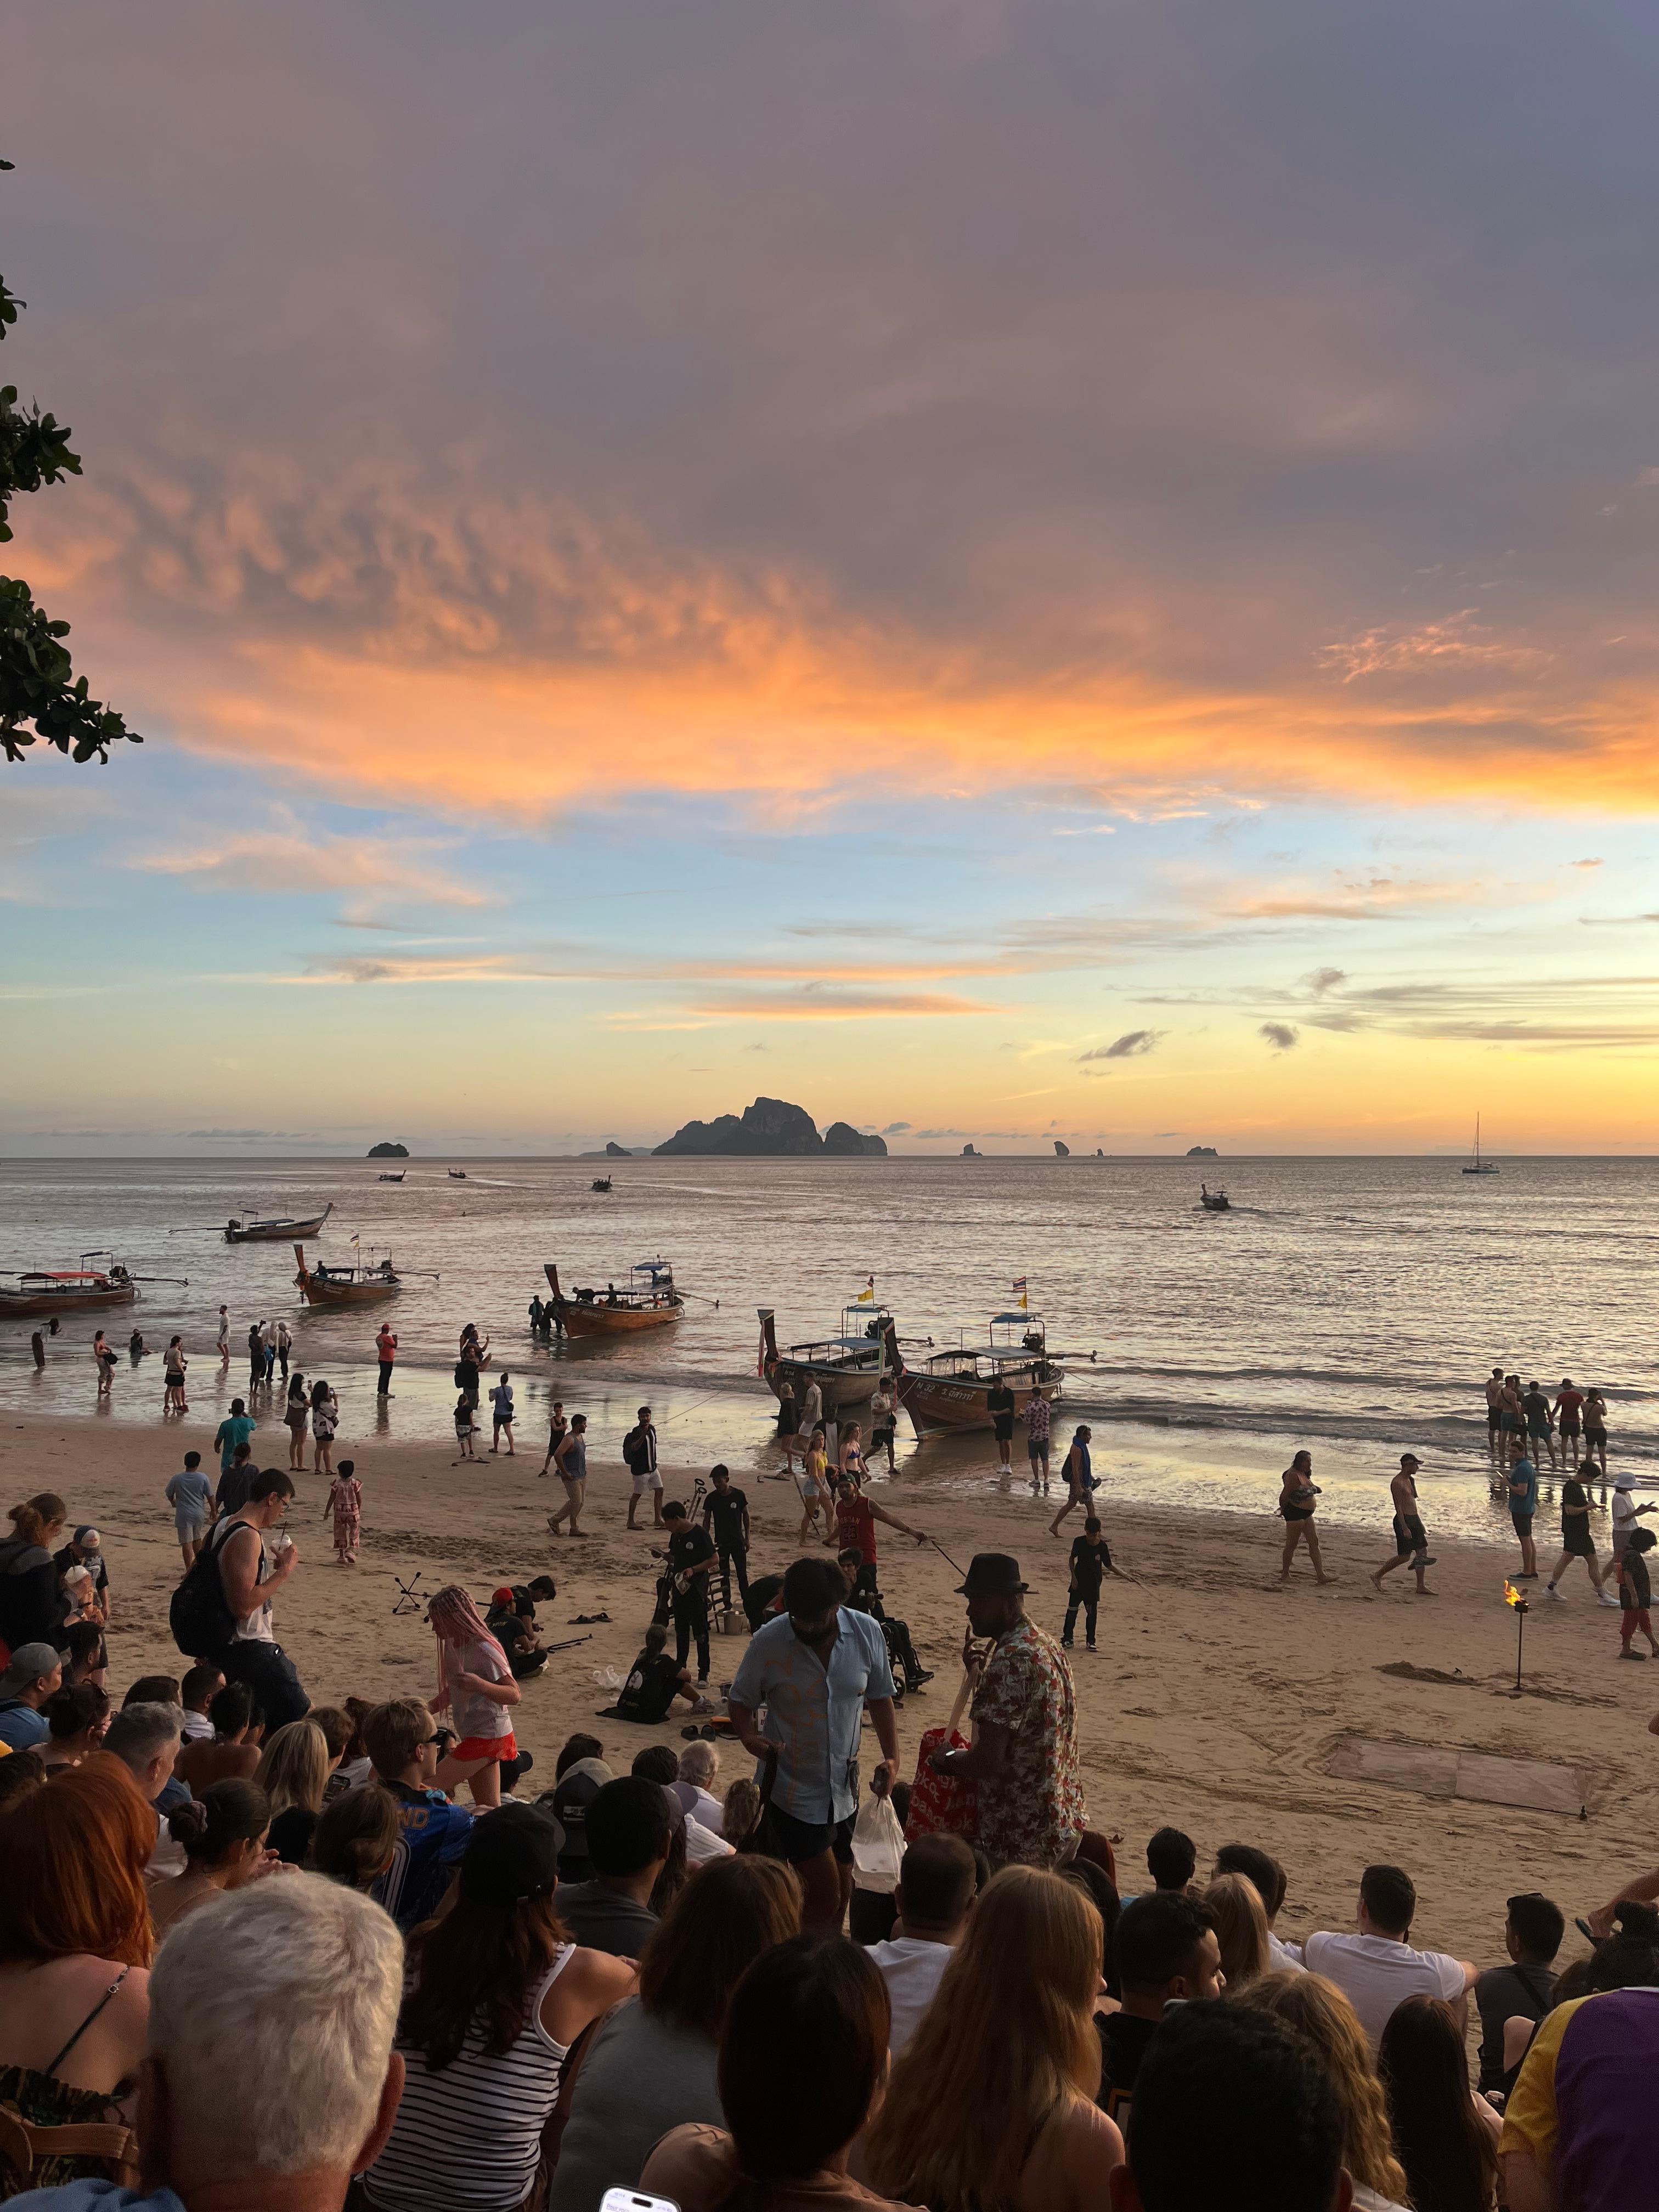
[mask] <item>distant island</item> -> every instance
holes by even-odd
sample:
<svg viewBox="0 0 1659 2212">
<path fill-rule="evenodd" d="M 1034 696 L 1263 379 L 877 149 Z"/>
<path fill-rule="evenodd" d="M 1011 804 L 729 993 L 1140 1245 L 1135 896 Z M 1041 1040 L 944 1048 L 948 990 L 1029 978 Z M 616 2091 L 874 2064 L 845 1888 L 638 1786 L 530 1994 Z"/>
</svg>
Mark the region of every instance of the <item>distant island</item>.
<svg viewBox="0 0 1659 2212">
<path fill-rule="evenodd" d="M 984 1156 L 980 1154 L 970 1141 L 963 1146 L 960 1157 L 965 1158 L 980 1158 Z"/>
<path fill-rule="evenodd" d="M 1054 1149 L 1055 1156 L 1060 1159 L 1070 1158 L 1070 1147 L 1060 1139 L 1054 1139 Z"/>
<path fill-rule="evenodd" d="M 372 1159 L 381 1158 L 407 1158 L 410 1157 L 408 1148 L 400 1142 L 382 1141 L 369 1148 L 367 1157 Z"/>
<path fill-rule="evenodd" d="M 1216 1148 L 1212 1146 L 1196 1145 L 1188 1149 L 1186 1157 L 1189 1158 L 1218 1158 L 1219 1155 Z"/>
<path fill-rule="evenodd" d="M 821 1137 L 811 1116 L 799 1105 L 759 1097 L 740 1116 L 726 1113 L 709 1121 L 690 1121 L 655 1149 L 655 1156 L 800 1157 L 886 1157 L 887 1147 L 880 1136 L 863 1134 L 844 1121 L 833 1122 Z"/>
</svg>

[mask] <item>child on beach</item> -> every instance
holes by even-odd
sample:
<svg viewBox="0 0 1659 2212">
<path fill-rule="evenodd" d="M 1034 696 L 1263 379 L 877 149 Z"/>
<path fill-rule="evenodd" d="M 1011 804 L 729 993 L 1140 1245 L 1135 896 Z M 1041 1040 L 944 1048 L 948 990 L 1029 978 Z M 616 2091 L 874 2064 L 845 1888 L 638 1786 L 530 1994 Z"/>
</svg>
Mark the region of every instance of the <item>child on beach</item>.
<svg viewBox="0 0 1659 2212">
<path fill-rule="evenodd" d="M 1656 1541 L 1653 1531 L 1638 1528 L 1630 1534 L 1615 1564 L 1622 1609 L 1620 1658 L 1640 1661 L 1644 1656 L 1632 1650 L 1632 1638 L 1638 1631 L 1646 1637 L 1652 1654 L 1659 1657 L 1659 1641 L 1654 1635 L 1649 1611 L 1651 1596 L 1650 1578 L 1645 1555 Z"/>
<path fill-rule="evenodd" d="M 457 1444 L 462 1457 L 468 1459 L 477 1458 L 473 1445 L 474 1429 L 472 1401 L 465 1389 L 462 1389 L 457 1400 L 453 1415 Z"/>
<path fill-rule="evenodd" d="M 805 1453 L 804 1474 L 800 1484 L 805 1514 L 797 1541 L 805 1543 L 812 1533 L 819 1513 L 823 1513 L 826 1540 L 831 1540 L 829 1507 L 828 1462 L 823 1426 L 820 1423 L 811 1430 Z"/>
<path fill-rule="evenodd" d="M 185 1454 L 183 1471 L 169 1480 L 164 1495 L 174 1509 L 176 1534 L 180 1546 L 185 1570 L 187 1573 L 199 1551 L 211 1513 L 212 1490 L 206 1478 L 200 1472 L 202 1454 L 193 1450 Z"/>
<path fill-rule="evenodd" d="M 313 1431 L 314 1441 L 313 1468 L 317 1473 L 332 1477 L 332 1445 L 338 1422 L 338 1406 L 337 1397 L 325 1380 L 319 1379 L 313 1388 L 311 1400 Z"/>
<path fill-rule="evenodd" d="M 516 1780 L 519 1757 L 509 1708 L 520 1703 L 521 1692 L 501 1644 L 490 1632 L 467 1591 L 453 1583 L 440 1590 L 431 1601 L 427 1617 L 437 1640 L 438 1686 L 431 1705 L 433 1713 L 442 1713 L 453 1705 L 459 1737 L 439 1762 L 437 1786 L 453 1794 L 460 1780 L 467 1780 L 475 1806 L 496 1808 L 501 1802 L 502 1762 L 507 1763 Z"/>
<path fill-rule="evenodd" d="M 324 1519 L 332 1518 L 334 1542 L 337 1563 L 343 1565 L 356 1566 L 361 1533 L 362 1484 L 355 1475 L 355 1461 L 343 1460 L 331 1480 L 325 1508 Z"/>
</svg>

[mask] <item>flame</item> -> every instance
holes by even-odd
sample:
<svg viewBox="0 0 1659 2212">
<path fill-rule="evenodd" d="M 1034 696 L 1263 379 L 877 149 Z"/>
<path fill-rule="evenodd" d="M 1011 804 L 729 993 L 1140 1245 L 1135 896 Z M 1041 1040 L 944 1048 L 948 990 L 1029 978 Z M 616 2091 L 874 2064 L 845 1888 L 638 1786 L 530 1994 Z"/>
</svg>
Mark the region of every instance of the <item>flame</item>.
<svg viewBox="0 0 1659 2212">
<path fill-rule="evenodd" d="M 1524 1609 L 1525 1601 L 1522 1595 L 1516 1586 L 1506 1578 L 1504 1583 L 1504 1595 L 1506 1605 L 1516 1609 Z"/>
</svg>

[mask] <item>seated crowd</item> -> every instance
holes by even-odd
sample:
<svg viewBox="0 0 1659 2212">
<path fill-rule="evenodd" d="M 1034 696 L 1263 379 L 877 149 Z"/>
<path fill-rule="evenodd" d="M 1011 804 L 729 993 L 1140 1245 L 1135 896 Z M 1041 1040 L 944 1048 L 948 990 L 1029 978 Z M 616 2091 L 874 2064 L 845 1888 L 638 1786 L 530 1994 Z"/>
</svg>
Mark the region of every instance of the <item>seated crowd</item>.
<svg viewBox="0 0 1659 2212">
<path fill-rule="evenodd" d="M 1535 1892 L 1510 1897 L 1486 1968 L 1414 1943 L 1417 1892 L 1400 1867 L 1363 1869 L 1351 1929 L 1283 1933 L 1288 1872 L 1261 1844 L 1229 1840 L 1207 1856 L 1171 1826 L 1146 1845 L 1146 1886 L 1124 1881 L 1109 1842 L 1094 1835 L 1059 1869 L 988 1860 L 962 1835 L 912 1832 L 890 1896 L 853 1892 L 852 1939 L 816 1920 L 796 1870 L 765 1850 L 762 1799 L 746 1773 L 721 1791 L 717 1744 L 650 1745 L 614 1773 L 596 1736 L 572 1735 L 541 1794 L 465 1806 L 438 1784 L 448 1738 L 418 1698 L 343 1702 L 268 1728 L 250 1686 L 207 1665 L 134 1681 L 118 1706 L 46 1644 L 14 1650 L 0 1711 L 16 1715 L 0 1780 L 0 2197 L 37 2192 L 46 2212 L 597 2212 L 610 2188 L 666 2198 L 686 2212 L 1630 2212 L 1655 2198 L 1644 2087 L 1659 2075 L 1658 1876 L 1595 1916 L 1601 1940 L 1558 1973 L 1566 1917 Z"/>
</svg>

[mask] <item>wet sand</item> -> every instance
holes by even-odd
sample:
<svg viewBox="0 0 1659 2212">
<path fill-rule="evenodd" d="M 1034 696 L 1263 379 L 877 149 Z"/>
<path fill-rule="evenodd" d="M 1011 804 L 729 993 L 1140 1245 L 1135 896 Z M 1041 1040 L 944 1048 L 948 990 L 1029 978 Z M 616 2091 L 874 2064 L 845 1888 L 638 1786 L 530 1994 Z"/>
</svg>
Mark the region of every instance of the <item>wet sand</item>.
<svg viewBox="0 0 1659 2212">
<path fill-rule="evenodd" d="M 1389 1549 L 1385 1507 L 1372 1534 L 1334 1525 L 1324 1538 L 1332 1587 L 1319 1590 L 1302 1559 L 1288 1589 L 1277 1578 L 1282 1524 L 1267 1514 L 1152 1511 L 1125 1500 L 1109 1459 L 1100 1505 L 1115 1556 L 1136 1579 L 1106 1583 L 1097 1656 L 1073 1655 L 1091 1823 L 1117 1836 L 1123 1888 L 1143 1887 L 1146 1838 L 1164 1821 L 1194 1835 L 1203 1869 L 1219 1843 L 1249 1839 L 1281 1856 L 1291 1876 L 1281 1933 L 1350 1925 L 1359 1869 L 1379 1857 L 1405 1865 L 1419 1889 L 1417 1941 L 1487 1963 L 1501 1962 L 1504 1899 L 1517 1887 L 1541 1887 L 1573 1916 L 1603 1900 L 1628 1873 L 1659 1861 L 1659 1744 L 1645 1729 L 1659 1699 L 1659 1674 L 1618 1661 L 1618 1615 L 1596 1607 L 1581 1569 L 1567 1577 L 1568 1605 L 1534 1607 L 1527 1620 L 1525 1694 L 1513 1697 L 1516 1625 L 1501 1599 L 1515 1547 L 1437 1538 L 1436 1599 L 1416 1599 L 1405 1571 L 1374 1595 L 1366 1576 Z M 584 1635 L 571 1616 L 609 1612 L 586 1644 L 556 1656 L 515 1711 L 519 1736 L 545 1778 L 568 1733 L 591 1729 L 619 1772 L 647 1741 L 678 1742 L 682 1721 L 635 1730 L 594 1717 L 611 1698 L 595 1671 L 628 1667 L 653 1607 L 652 1534 L 624 1531 L 628 1478 L 596 1449 L 581 1541 L 550 1538 L 544 1517 L 563 1497 L 556 1480 L 539 1480 L 541 1437 L 516 1457 L 453 1467 L 453 1446 L 378 1440 L 348 1446 L 365 1488 L 362 1565 L 337 1567 L 323 1513 L 325 1481 L 305 1473 L 289 1518 L 302 1563 L 278 1600 L 278 1632 L 315 1701 L 431 1692 L 434 1643 L 419 1614 L 394 1615 L 397 1575 L 427 1591 L 460 1579 L 483 1603 L 495 1584 L 551 1570 L 560 1595 L 539 1611 L 547 1642 Z M 0 1437 L 7 1500 L 50 1487 L 103 1531 L 114 1594 L 110 1684 L 117 1695 L 139 1673 L 180 1670 L 166 1620 L 179 1562 L 163 1486 L 191 1447 L 213 1468 L 212 1422 L 157 1427 L 50 1416 L 8 1423 Z M 1074 1514 L 1057 1540 L 1022 1478 L 1006 1488 L 961 1474 L 942 1481 L 903 1472 L 875 1493 L 964 1564 L 975 1550 L 1012 1551 L 1022 1561 L 1034 1618 L 1058 1632 Z M 1586 1817 L 1419 1793 L 1338 1775 L 1354 1735 L 1422 1750 L 1425 1784 L 1447 1748 L 1559 1762 L 1578 1778 Z M 900 1715 L 908 1764 L 921 1730 L 949 1711 L 963 1621 L 956 1573 L 939 1553 L 882 1532 L 881 1581 L 890 1612 L 906 1618 L 935 1681 Z M 792 1484 L 742 1466 L 754 1527 L 753 1572 L 781 1569 L 793 1555 L 800 1509 Z M 714 1637 L 714 1682 L 731 1679 L 744 1639 Z M 1540 1564 L 1551 1565 L 1552 1516 L 1540 1513 Z M 690 1475 L 666 1468 L 667 1495 L 689 1495 Z M 726 1750 L 722 1780 L 748 1762 Z M 1563 1962 L 1583 1948 L 1571 1929 Z"/>
</svg>

